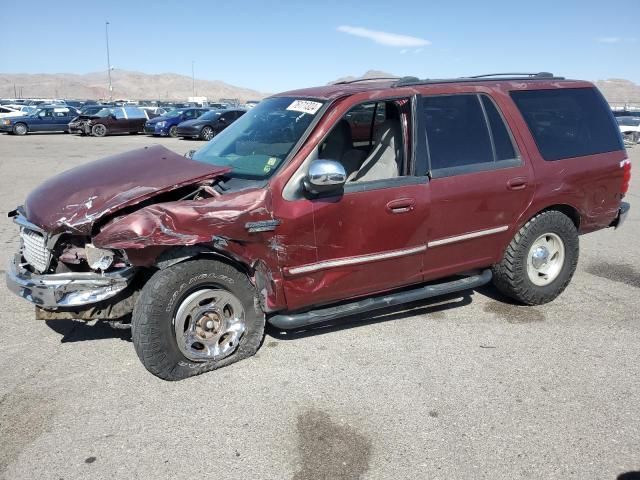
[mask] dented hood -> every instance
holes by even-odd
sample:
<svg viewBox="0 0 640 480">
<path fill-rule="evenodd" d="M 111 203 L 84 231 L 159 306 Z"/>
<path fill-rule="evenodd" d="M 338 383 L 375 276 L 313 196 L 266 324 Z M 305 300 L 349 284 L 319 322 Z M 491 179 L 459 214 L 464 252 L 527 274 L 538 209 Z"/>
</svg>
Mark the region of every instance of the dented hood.
<svg viewBox="0 0 640 480">
<path fill-rule="evenodd" d="M 94 222 L 108 214 L 126 207 L 134 205 L 161 193 L 217 176 L 228 171 L 228 167 L 218 167 L 193 161 L 175 153 L 162 146 L 156 145 L 112 156 L 71 169 L 47 180 L 28 195 L 24 205 L 24 212 L 28 220 L 50 233 L 58 233 L 64 231 L 86 235 L 90 234 Z"/>
</svg>

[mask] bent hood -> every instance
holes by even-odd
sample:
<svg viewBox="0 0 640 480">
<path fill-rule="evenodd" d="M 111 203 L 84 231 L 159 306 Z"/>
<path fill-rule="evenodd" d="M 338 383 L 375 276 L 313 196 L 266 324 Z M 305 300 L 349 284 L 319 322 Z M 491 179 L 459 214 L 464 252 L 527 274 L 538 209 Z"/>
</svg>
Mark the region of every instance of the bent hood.
<svg viewBox="0 0 640 480">
<path fill-rule="evenodd" d="M 52 234 L 65 231 L 76 234 L 89 235 L 95 221 L 108 214 L 129 206 L 135 205 L 156 195 L 212 178 L 228 171 L 228 167 L 218 167 L 190 160 L 173 152 L 162 146 L 156 145 L 112 156 L 77 167 L 57 175 L 46 181 L 29 194 L 24 205 L 24 214 L 28 220 Z"/>
</svg>

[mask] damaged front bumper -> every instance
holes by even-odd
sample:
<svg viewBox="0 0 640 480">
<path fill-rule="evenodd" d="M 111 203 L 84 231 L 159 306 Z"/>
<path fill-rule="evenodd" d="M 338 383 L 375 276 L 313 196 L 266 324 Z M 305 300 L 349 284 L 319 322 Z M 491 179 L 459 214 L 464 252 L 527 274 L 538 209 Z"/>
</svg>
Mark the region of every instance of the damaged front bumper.
<svg viewBox="0 0 640 480">
<path fill-rule="evenodd" d="M 112 272 L 101 273 L 85 272 L 76 272 L 39 275 L 31 272 L 21 265 L 21 255 L 17 253 L 12 260 L 6 273 L 6 282 L 9 289 L 19 296 L 42 308 L 51 309 L 88 306 L 109 299 L 125 289 L 131 282 L 135 274 L 135 267 L 125 267 Z"/>
</svg>

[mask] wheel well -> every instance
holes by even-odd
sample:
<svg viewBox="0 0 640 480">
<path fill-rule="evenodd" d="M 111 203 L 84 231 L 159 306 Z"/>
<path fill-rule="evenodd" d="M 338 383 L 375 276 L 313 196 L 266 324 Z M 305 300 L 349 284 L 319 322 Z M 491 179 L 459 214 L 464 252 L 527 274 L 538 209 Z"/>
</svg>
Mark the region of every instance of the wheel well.
<svg viewBox="0 0 640 480">
<path fill-rule="evenodd" d="M 575 208 L 569 205 L 563 204 L 558 204 L 547 207 L 534 215 L 532 217 L 546 211 L 558 211 L 564 214 L 571 219 L 577 229 L 581 228 L 580 227 L 581 217 L 579 211 Z"/>
<path fill-rule="evenodd" d="M 159 269 L 163 269 L 176 264 L 189 260 L 195 260 L 201 258 L 212 258 L 225 263 L 235 268 L 239 271 L 246 274 L 250 278 L 252 277 L 251 270 L 248 266 L 241 262 L 216 250 L 212 250 L 207 247 L 197 246 L 180 247 L 167 250 L 160 255 L 156 261 L 155 266 Z"/>
</svg>

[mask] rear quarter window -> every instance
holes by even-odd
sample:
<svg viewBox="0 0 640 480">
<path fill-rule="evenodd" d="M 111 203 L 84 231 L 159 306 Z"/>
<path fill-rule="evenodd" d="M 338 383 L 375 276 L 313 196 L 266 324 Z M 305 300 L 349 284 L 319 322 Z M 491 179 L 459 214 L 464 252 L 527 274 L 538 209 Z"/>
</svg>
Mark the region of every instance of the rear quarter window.
<svg viewBox="0 0 640 480">
<path fill-rule="evenodd" d="M 623 146 L 620 133 L 609 108 L 602 96 L 593 88 L 572 88 L 565 89 L 513 91 L 511 96 L 524 118 L 542 156 L 546 161 L 551 161 L 622 150 Z"/>
</svg>

